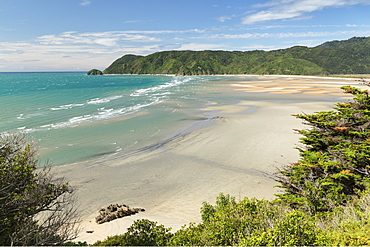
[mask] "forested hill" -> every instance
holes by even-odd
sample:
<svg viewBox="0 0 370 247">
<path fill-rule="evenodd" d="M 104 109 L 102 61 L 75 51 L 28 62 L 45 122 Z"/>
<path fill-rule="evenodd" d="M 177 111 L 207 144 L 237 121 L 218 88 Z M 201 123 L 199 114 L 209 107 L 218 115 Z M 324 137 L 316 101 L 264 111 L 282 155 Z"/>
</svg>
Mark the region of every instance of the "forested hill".
<svg viewBox="0 0 370 247">
<path fill-rule="evenodd" d="M 287 49 L 268 51 L 257 50 L 253 51 L 212 51 L 208 50 L 204 51 L 166 51 L 154 53 L 148 56 L 126 55 L 113 62 L 109 67 L 104 70 L 104 74 L 166 74 L 189 75 L 239 74 L 271 74 L 318 75 L 341 74 L 370 74 L 370 37 L 354 37 L 348 40 L 326 42 L 316 47 L 295 46 Z"/>
</svg>

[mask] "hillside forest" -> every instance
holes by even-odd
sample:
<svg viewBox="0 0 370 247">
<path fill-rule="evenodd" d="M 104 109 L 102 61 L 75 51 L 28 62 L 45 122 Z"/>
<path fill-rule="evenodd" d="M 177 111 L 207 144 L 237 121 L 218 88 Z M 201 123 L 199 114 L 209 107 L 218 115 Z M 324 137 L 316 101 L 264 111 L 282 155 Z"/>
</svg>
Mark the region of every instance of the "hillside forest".
<svg viewBox="0 0 370 247">
<path fill-rule="evenodd" d="M 146 56 L 132 55 L 125 55 L 115 61 L 102 72 L 105 74 L 165 74 L 188 75 L 255 74 L 286 75 L 322 75 L 345 74 L 370 74 L 370 37 L 354 37 L 348 40 L 326 42 L 318 46 L 310 48 L 305 46 L 295 46 L 290 48 L 270 51 L 257 50 L 251 51 L 213 51 L 209 50 L 201 51 L 164 51 L 151 54 Z"/>
</svg>

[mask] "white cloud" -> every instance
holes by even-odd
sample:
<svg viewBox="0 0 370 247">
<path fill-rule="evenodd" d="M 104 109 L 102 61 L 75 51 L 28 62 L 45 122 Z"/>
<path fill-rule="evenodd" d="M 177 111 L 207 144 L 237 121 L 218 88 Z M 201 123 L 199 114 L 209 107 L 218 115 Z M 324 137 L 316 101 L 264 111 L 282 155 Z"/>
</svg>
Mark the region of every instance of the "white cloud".
<svg viewBox="0 0 370 247">
<path fill-rule="evenodd" d="M 148 21 L 142 20 L 127 20 L 122 23 L 143 23 Z"/>
<path fill-rule="evenodd" d="M 40 44 L 49 45 L 55 45 L 78 44 L 98 44 L 106 46 L 114 46 L 118 45 L 123 42 L 159 42 L 163 40 L 156 36 L 166 34 L 174 34 L 197 33 L 201 33 L 205 32 L 204 30 L 194 29 L 188 30 L 164 30 L 142 31 L 113 31 L 101 32 L 83 33 L 79 33 L 75 31 L 64 32 L 60 34 L 56 35 L 44 35 L 39 37 L 34 40 Z"/>
<path fill-rule="evenodd" d="M 272 33 L 253 33 L 233 34 L 219 34 L 202 36 L 201 39 L 250 39 L 273 38 L 294 38 L 313 37 L 317 37 L 340 36 L 370 36 L 370 30 L 368 31 L 337 31 L 315 32 L 312 31 L 308 32 L 298 32 L 294 33 L 290 32 Z"/>
<path fill-rule="evenodd" d="M 2 61 L 7 61 L 7 63 L 2 63 L 1 71 L 50 71 L 73 70 L 88 70 L 94 67 L 104 69 L 116 59 L 124 54 L 130 53 L 137 54 L 147 54 L 157 50 L 157 46 L 155 45 L 110 47 L 96 44 L 65 44 L 61 45 L 57 44 L 51 44 L 31 43 L 27 42 L 9 43 L 0 42 L 0 46 L 5 50 L 23 50 L 23 53 L 14 53 L 2 54 L 1 57 Z"/>
<path fill-rule="evenodd" d="M 162 50 L 174 50 L 179 49 L 181 48 L 181 44 L 177 44 L 179 43 L 175 44 L 167 44 L 158 46 L 159 49 Z"/>
<path fill-rule="evenodd" d="M 197 50 L 195 51 L 204 50 L 215 50 L 217 49 L 222 50 L 220 49 L 225 49 L 225 46 L 220 44 L 210 44 L 192 43 L 187 43 L 189 44 L 184 44 L 177 50 Z"/>
<path fill-rule="evenodd" d="M 13 31 L 16 29 L 8 28 L 10 27 L 0 26 L 0 31 Z"/>
<path fill-rule="evenodd" d="M 119 33 L 133 33 L 150 34 L 174 34 L 191 33 L 201 33 L 205 32 L 205 30 L 197 29 L 190 29 L 188 30 L 162 30 L 144 31 L 119 31 Z"/>
<path fill-rule="evenodd" d="M 257 13 L 246 17 L 242 19 L 242 24 L 253 24 L 259 22 L 267 21 L 272 20 L 285 19 L 292 18 L 296 17 L 300 15 L 300 13 L 294 12 L 288 12 L 270 11 L 262 11 Z"/>
<path fill-rule="evenodd" d="M 146 35 L 132 33 L 122 32 L 108 32 L 86 33 L 80 33 L 71 31 L 69 32 L 65 32 L 58 35 L 45 35 L 37 38 L 36 41 L 41 44 L 48 45 L 55 45 L 78 44 L 97 44 L 107 46 L 117 46 L 121 42 L 125 41 L 138 42 L 157 42 L 161 40 L 158 38 Z"/>
<path fill-rule="evenodd" d="M 117 46 L 118 44 L 118 39 L 116 38 L 103 38 L 101 39 L 96 39 L 95 38 L 94 43 L 106 46 Z"/>
<path fill-rule="evenodd" d="M 363 4 L 369 4 L 369 0 L 274 0 L 266 3 L 254 5 L 254 7 L 259 8 L 267 8 L 266 10 L 262 10 L 256 13 L 249 15 L 245 16 L 242 20 L 242 24 L 252 24 L 260 22 L 275 20 L 280 20 L 296 18 L 301 17 L 305 14 L 321 10 L 325 8 L 332 7 L 341 7 L 350 5 Z"/>
<path fill-rule="evenodd" d="M 281 47 L 269 45 L 250 45 L 248 46 L 244 46 L 240 47 L 242 51 L 243 50 L 263 50 L 267 51 L 272 50 L 281 49 Z"/>
<path fill-rule="evenodd" d="M 37 71 L 86 70 L 97 67 L 103 69 L 110 65 L 117 58 L 125 54 L 145 55 L 164 50 L 229 50 L 252 49 L 279 49 L 298 44 L 303 40 L 318 40 L 323 41 L 344 38 L 348 38 L 352 36 L 370 36 L 370 30 L 366 31 L 370 25 L 359 25 L 353 29 L 351 25 L 335 26 L 327 26 L 333 27 L 335 31 L 316 32 L 323 30 L 320 26 L 266 26 L 262 28 L 244 28 L 232 30 L 226 27 L 221 29 L 201 29 L 178 30 L 122 31 L 93 32 L 85 33 L 71 31 L 55 34 L 44 35 L 32 40 L 20 42 L 0 42 L 1 71 Z M 284 32 L 285 27 L 296 27 L 297 32 Z M 303 32 L 299 27 L 308 28 L 312 31 Z M 361 26 L 364 30 L 355 30 L 360 28 Z M 259 29 L 260 32 L 254 33 Z"/>
<path fill-rule="evenodd" d="M 91 4 L 91 1 L 87 0 L 82 0 L 84 1 L 79 4 L 82 6 L 87 6 Z"/>
<path fill-rule="evenodd" d="M 8 54 L 6 55 L 13 54 L 21 54 L 25 52 L 22 50 L 7 49 L 3 50 L 0 48 L 0 54 Z"/>
<path fill-rule="evenodd" d="M 225 22 L 226 20 L 230 20 L 233 18 L 230 16 L 222 16 L 218 18 L 217 19 L 221 22 Z"/>
<path fill-rule="evenodd" d="M 18 42 L 0 42 L 0 51 L 2 62 L 0 67 L 1 71 L 50 71 L 73 70 L 87 70 L 96 67 L 104 69 L 116 59 L 125 54 L 131 54 L 146 55 L 161 50 L 162 40 L 160 35 L 167 35 L 167 32 L 163 31 L 136 32 L 132 31 L 128 32 L 110 32 L 80 33 L 75 31 L 63 32 L 65 33 L 44 35 L 30 41 Z M 175 49 L 181 45 L 171 46 Z"/>
</svg>

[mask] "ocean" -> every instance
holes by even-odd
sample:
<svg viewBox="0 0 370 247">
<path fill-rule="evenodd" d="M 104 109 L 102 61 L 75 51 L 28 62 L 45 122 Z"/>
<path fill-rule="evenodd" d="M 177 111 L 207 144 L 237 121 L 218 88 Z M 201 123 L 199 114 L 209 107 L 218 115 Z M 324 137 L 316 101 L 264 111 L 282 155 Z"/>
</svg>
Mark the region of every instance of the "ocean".
<svg viewBox="0 0 370 247">
<path fill-rule="evenodd" d="M 229 83 L 237 81 L 259 81 L 263 82 L 264 78 L 252 76 L 181 76 L 159 75 L 115 75 L 89 76 L 81 72 L 57 72 L 55 73 L 0 73 L 0 133 L 13 132 L 25 132 L 35 141 L 39 149 L 39 156 L 40 164 L 62 165 L 85 161 L 93 160 L 110 155 L 117 155 L 121 157 L 160 146 L 168 141 L 190 132 L 195 129 L 214 124 L 211 120 L 220 114 L 208 109 L 211 104 L 223 105 L 236 104 L 242 100 L 284 102 L 317 101 L 319 97 L 321 101 L 337 102 L 338 97 L 326 94 L 320 96 L 305 96 L 301 94 L 289 94 L 253 93 L 233 90 Z M 256 109 L 251 108 L 248 113 L 252 112 Z M 269 81 L 275 80 L 269 77 Z"/>
<path fill-rule="evenodd" d="M 212 112 L 201 111 L 202 108 L 215 102 L 224 104 L 233 99 L 220 97 L 219 90 L 223 87 L 223 83 L 210 83 L 224 80 L 224 78 L 208 76 L 124 75 L 88 76 L 84 73 L 64 73 L 0 73 L 0 132 L 26 132 L 38 144 L 40 164 L 48 162 L 52 165 L 61 165 L 90 160 L 119 152 L 124 153 L 136 152 L 175 137 L 185 131 L 187 127 L 200 123 L 204 123 L 212 117 Z"/>
</svg>

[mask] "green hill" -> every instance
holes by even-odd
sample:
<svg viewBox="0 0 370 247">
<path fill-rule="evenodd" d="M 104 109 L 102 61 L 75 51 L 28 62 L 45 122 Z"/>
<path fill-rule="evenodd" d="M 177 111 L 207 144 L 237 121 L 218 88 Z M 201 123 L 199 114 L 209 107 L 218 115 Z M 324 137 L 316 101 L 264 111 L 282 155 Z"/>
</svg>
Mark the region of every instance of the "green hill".
<svg viewBox="0 0 370 247">
<path fill-rule="evenodd" d="M 208 50 L 204 51 L 166 51 L 154 53 L 147 56 L 126 55 L 113 62 L 109 67 L 104 70 L 104 74 L 166 74 L 189 75 L 239 74 L 272 74 L 317 75 L 340 74 L 370 74 L 370 37 L 354 37 L 348 40 L 326 42 L 316 47 L 311 48 L 303 46 L 297 46 L 285 49 L 270 51 L 254 50 L 256 51 L 212 51 Z"/>
</svg>

